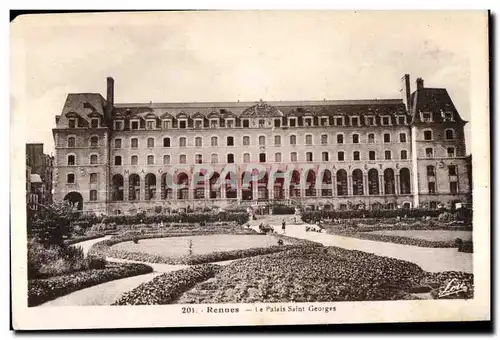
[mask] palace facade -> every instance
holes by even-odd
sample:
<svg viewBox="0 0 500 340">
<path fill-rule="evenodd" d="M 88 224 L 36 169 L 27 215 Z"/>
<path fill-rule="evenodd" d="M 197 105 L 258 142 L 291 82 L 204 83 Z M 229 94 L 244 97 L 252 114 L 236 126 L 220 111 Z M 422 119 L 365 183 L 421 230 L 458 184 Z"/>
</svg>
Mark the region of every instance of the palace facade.
<svg viewBox="0 0 500 340">
<path fill-rule="evenodd" d="M 466 156 L 464 133 L 465 124 L 445 89 L 424 87 L 423 79 L 417 79 L 416 90 L 411 93 L 409 75 L 404 75 L 403 99 L 320 101 L 173 103 L 118 104 L 114 102 L 114 80 L 108 76 L 106 98 L 96 93 L 68 94 L 61 114 L 56 116 L 56 126 L 53 130 L 55 145 L 54 178 L 54 200 L 70 200 L 83 210 L 104 214 L 133 214 L 141 211 L 163 213 L 176 209 L 212 207 L 225 208 L 240 206 L 256 207 L 276 203 L 322 209 L 394 209 L 400 207 L 450 207 L 457 202 L 468 203 L 471 191 Z"/>
</svg>

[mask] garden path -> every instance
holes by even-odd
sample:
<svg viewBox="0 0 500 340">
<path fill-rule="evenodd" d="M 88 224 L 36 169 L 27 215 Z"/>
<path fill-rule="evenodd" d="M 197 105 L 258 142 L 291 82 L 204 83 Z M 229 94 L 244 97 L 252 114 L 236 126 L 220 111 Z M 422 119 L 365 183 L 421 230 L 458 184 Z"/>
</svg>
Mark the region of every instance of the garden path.
<svg viewBox="0 0 500 340">
<path fill-rule="evenodd" d="M 473 269 L 472 254 L 459 252 L 456 248 L 428 248 L 406 245 L 384 242 L 373 241 L 322 233 L 305 231 L 306 224 L 291 224 L 295 215 L 285 215 L 279 216 L 275 216 L 261 217 L 255 221 L 251 221 L 250 226 L 254 229 L 258 231 L 258 224 L 262 223 L 271 225 L 277 233 L 282 233 L 281 222 L 284 218 L 287 223 L 286 230 L 286 235 L 309 240 L 321 243 L 326 246 L 334 246 L 352 250 L 357 250 L 370 253 L 377 255 L 395 258 L 406 261 L 412 262 L 420 266 L 424 270 L 430 272 L 457 271 L 461 271 L 469 273 L 473 273 Z M 297 222 L 300 218 L 301 217 L 297 217 Z"/>
</svg>

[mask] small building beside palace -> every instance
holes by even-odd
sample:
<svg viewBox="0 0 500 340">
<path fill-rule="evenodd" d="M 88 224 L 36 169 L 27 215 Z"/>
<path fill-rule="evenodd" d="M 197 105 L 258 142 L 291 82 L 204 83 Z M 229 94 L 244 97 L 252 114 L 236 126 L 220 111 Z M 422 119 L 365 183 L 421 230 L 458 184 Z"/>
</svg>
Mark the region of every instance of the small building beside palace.
<svg viewBox="0 0 500 340">
<path fill-rule="evenodd" d="M 468 204 L 472 197 L 464 135 L 464 122 L 445 88 L 426 88 L 422 79 L 417 79 L 415 91 L 411 92 L 409 74 L 403 78 L 403 99 L 395 99 L 250 102 L 170 103 L 114 103 L 114 79 L 108 76 L 106 98 L 97 93 L 68 94 L 61 113 L 55 118 L 54 200 L 70 200 L 81 210 L 104 214 L 166 213 L 181 209 L 257 207 L 279 204 L 315 209 L 390 209 L 420 207 L 436 209 L 440 206 L 451 207 L 457 203 Z"/>
</svg>

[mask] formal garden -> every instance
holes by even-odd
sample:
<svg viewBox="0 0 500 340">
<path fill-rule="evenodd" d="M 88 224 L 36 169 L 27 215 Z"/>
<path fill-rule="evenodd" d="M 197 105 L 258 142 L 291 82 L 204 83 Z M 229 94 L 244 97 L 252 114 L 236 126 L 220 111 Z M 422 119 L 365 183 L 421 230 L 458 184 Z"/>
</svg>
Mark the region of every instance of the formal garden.
<svg viewBox="0 0 500 340">
<path fill-rule="evenodd" d="M 321 243 L 276 233 L 272 228 L 264 229 L 249 228 L 250 215 L 244 210 L 188 212 L 168 214 L 99 217 L 77 212 L 64 203 L 56 203 L 28 219 L 28 306 L 36 306 L 83 289 L 112 281 L 153 273 L 155 264 L 179 266 L 142 283 L 122 295 L 113 305 L 190 303 L 289 302 L 430 299 L 439 298 L 439 291 L 454 277 L 467 285 L 467 291 L 446 298 L 471 298 L 473 294 L 473 274 L 452 271 L 437 273 L 426 272 L 414 263 L 354 250 L 325 246 Z M 331 234 L 378 241 L 437 248 L 457 247 L 461 251 L 472 252 L 472 230 L 468 215 L 463 212 L 449 212 L 427 213 L 409 210 L 400 213 L 360 212 L 304 212 L 301 219 L 307 223 L 319 223 L 324 231 Z M 89 251 L 85 253 L 78 243 L 93 240 Z"/>
</svg>

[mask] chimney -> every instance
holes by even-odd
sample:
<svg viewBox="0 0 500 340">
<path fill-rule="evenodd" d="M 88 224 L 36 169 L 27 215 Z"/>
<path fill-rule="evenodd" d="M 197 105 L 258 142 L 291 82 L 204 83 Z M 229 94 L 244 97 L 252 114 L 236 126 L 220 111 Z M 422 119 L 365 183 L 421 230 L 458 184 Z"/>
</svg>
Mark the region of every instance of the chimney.
<svg viewBox="0 0 500 340">
<path fill-rule="evenodd" d="M 410 111 L 410 100 L 411 96 L 410 79 L 410 75 L 406 73 L 402 79 L 403 84 L 402 85 L 402 98 L 408 112 Z"/>
<path fill-rule="evenodd" d="M 417 78 L 416 82 L 417 88 L 417 90 L 423 89 L 424 87 L 424 80 L 421 78 Z"/>
<path fill-rule="evenodd" d="M 107 101 L 105 116 L 106 119 L 109 123 L 112 119 L 112 113 L 114 105 L 114 79 L 111 77 L 107 77 L 107 92 L 106 103 Z"/>
</svg>

